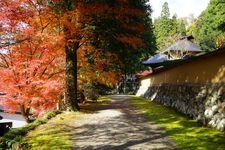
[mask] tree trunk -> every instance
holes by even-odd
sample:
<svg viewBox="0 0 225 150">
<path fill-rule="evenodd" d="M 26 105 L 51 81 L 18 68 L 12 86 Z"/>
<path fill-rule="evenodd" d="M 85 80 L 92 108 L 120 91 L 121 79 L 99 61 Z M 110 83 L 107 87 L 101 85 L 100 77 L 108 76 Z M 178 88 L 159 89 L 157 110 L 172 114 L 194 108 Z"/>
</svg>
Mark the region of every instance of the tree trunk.
<svg viewBox="0 0 225 150">
<path fill-rule="evenodd" d="M 30 113 L 30 108 L 26 108 L 24 105 L 20 105 L 20 110 L 22 115 L 26 121 L 28 123 L 32 122 L 31 121 L 29 117 Z"/>
<path fill-rule="evenodd" d="M 66 47 L 66 92 L 65 99 L 67 106 L 68 107 L 74 111 L 77 110 L 81 109 L 80 108 L 78 104 L 77 95 L 77 51 L 79 44 L 80 43 L 75 43 L 71 44 L 68 44 Z"/>
<path fill-rule="evenodd" d="M 78 104 L 77 93 L 77 51 L 79 48 L 79 42 L 76 42 L 80 39 L 77 33 L 73 33 L 68 25 L 69 24 L 73 25 L 72 18 L 73 20 L 73 16 L 68 16 L 67 19 L 67 24 L 64 25 L 64 30 L 66 42 L 65 50 L 66 52 L 66 86 L 65 101 L 67 106 L 65 107 L 69 108 L 74 111 L 76 110 L 80 110 L 80 108 Z M 77 1 L 71 0 L 66 0 L 65 3 L 66 9 L 69 11 L 71 11 L 76 8 L 73 8 L 73 3 Z"/>
</svg>

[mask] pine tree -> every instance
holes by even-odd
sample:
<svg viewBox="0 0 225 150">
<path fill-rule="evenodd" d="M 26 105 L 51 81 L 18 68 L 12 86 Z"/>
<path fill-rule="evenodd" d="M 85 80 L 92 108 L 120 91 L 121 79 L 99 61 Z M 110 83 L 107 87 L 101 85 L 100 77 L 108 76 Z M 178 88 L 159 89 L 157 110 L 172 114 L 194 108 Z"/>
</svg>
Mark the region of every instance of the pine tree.
<svg viewBox="0 0 225 150">
<path fill-rule="evenodd" d="M 154 27 L 155 29 L 154 31 L 155 33 L 157 46 L 159 50 L 163 50 L 166 47 L 164 42 L 162 41 L 165 41 L 168 37 L 170 33 L 172 25 L 170 18 L 169 18 L 170 16 L 168 4 L 166 1 L 163 5 L 160 18 L 156 19 L 154 23 Z"/>
<path fill-rule="evenodd" d="M 162 7 L 161 16 L 160 16 L 162 19 L 169 20 L 170 16 L 169 5 L 168 7 L 168 2 L 165 2 Z"/>
</svg>

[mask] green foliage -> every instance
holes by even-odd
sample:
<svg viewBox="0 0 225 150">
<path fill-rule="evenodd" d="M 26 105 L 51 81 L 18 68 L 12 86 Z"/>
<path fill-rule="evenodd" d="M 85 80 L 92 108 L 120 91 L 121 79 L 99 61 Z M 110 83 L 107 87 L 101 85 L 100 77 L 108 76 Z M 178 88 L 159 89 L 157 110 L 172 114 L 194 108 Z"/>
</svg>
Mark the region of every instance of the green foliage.
<svg viewBox="0 0 225 150">
<path fill-rule="evenodd" d="M 9 149 L 13 147 L 13 145 L 20 144 L 20 143 L 22 139 L 29 131 L 33 130 L 38 126 L 42 124 L 44 124 L 50 119 L 56 116 L 56 115 L 61 113 L 61 111 L 56 110 L 51 112 L 50 112 L 45 116 L 41 119 L 38 119 L 31 123 L 26 125 L 26 126 L 19 128 L 13 128 L 7 133 L 2 137 L 0 137 L 0 150 L 7 149 Z"/>
<path fill-rule="evenodd" d="M 54 110 L 54 111 L 47 113 L 46 116 L 44 116 L 43 120 L 47 120 L 46 121 L 54 117 L 59 114 L 61 114 L 61 111 L 59 110 Z"/>
<path fill-rule="evenodd" d="M 85 95 L 86 99 L 92 100 L 96 101 L 99 97 L 99 92 L 95 85 L 96 84 L 83 84 L 81 88 L 84 90 Z"/>
<path fill-rule="evenodd" d="M 167 107 L 161 105 L 146 99 L 138 97 L 132 97 L 132 102 L 131 102 L 138 110 L 142 112 L 148 117 L 150 121 L 154 121 L 155 122 L 165 129 L 166 133 L 175 140 L 179 147 L 179 149 L 186 150 L 210 150 L 214 149 L 219 150 L 224 150 L 225 148 L 225 138 L 224 133 L 207 127 L 203 127 L 201 124 L 194 120 L 192 120 L 181 114 L 175 111 L 174 109 Z"/>
<path fill-rule="evenodd" d="M 224 0 L 211 0 L 206 10 L 203 12 L 195 23 L 189 27 L 189 31 L 190 29 L 192 33 L 196 40 L 203 50 L 207 51 L 211 51 L 216 49 L 217 47 L 217 43 L 216 45 L 217 38 L 223 34 L 225 30 L 224 29 L 225 21 L 225 17 Z"/>
<path fill-rule="evenodd" d="M 164 19 L 169 19 L 170 15 L 169 6 L 168 7 L 168 2 L 164 2 L 163 7 L 162 5 L 161 18 Z"/>
<path fill-rule="evenodd" d="M 106 95 L 110 94 L 113 90 L 113 87 L 108 86 L 103 84 L 96 84 L 95 87 L 98 91 L 99 95 Z"/>
<path fill-rule="evenodd" d="M 186 34 L 186 27 L 184 21 L 185 20 L 180 19 L 178 20 L 177 21 L 178 25 L 177 26 L 177 31 L 181 36 L 185 36 Z"/>
<path fill-rule="evenodd" d="M 186 29 L 184 21 L 185 20 L 179 19 L 178 20 L 175 14 L 172 18 L 170 18 L 170 14 L 168 4 L 166 1 L 162 7 L 161 16 L 155 20 L 154 25 L 154 33 L 156 37 L 156 39 L 157 47 L 159 51 L 163 51 L 166 48 L 172 44 L 178 39 L 181 37 L 186 35 Z"/>
</svg>

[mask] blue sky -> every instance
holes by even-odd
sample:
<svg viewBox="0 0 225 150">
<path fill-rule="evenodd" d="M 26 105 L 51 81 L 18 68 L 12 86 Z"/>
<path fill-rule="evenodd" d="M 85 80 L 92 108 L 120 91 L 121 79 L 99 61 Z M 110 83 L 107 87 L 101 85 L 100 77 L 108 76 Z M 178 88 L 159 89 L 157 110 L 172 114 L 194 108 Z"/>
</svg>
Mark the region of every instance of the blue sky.
<svg viewBox="0 0 225 150">
<path fill-rule="evenodd" d="M 168 2 L 171 16 L 175 13 L 176 13 L 178 17 L 183 17 L 191 15 L 189 14 L 194 14 L 195 17 L 198 17 L 203 10 L 205 10 L 209 2 L 209 0 L 149 0 L 152 7 L 153 11 L 152 17 L 155 18 L 159 16 L 160 16 L 161 11 L 163 3 L 166 1 Z"/>
</svg>

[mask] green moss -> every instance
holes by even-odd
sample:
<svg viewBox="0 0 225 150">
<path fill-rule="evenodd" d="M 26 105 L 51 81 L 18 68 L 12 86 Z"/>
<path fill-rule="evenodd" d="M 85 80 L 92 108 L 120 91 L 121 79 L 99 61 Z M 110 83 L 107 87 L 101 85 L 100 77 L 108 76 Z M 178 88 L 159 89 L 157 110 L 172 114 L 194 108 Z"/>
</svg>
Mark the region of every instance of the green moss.
<svg viewBox="0 0 225 150">
<path fill-rule="evenodd" d="M 28 134 L 23 140 L 21 145 L 22 145 L 28 149 L 37 150 L 41 149 L 42 150 L 47 150 L 51 149 L 58 150 L 64 149 L 62 150 L 71 150 L 73 147 L 74 140 L 75 130 L 74 124 L 77 123 L 73 120 L 75 120 L 83 114 L 86 113 L 92 113 L 96 111 L 96 110 L 103 109 L 107 104 L 110 100 L 110 98 L 106 97 L 100 97 L 97 102 L 88 101 L 85 105 L 81 105 L 81 111 L 79 112 L 67 112 L 59 115 L 53 119 L 52 119 L 45 124 L 40 126 L 33 131 Z"/>
<path fill-rule="evenodd" d="M 6 149 L 10 149 L 14 147 L 12 146 L 19 146 L 23 137 L 29 132 L 32 130 L 33 130 L 40 125 L 44 124 L 50 119 L 56 116 L 56 115 L 61 113 L 62 112 L 55 110 L 57 111 L 53 111 L 47 114 L 42 119 L 38 119 L 31 123 L 21 128 L 13 128 L 7 133 L 2 137 L 0 137 L 0 150 Z"/>
<path fill-rule="evenodd" d="M 201 124 L 194 120 L 192 120 L 181 114 L 170 108 L 163 106 L 151 101 L 138 97 L 132 97 L 132 99 L 131 104 L 135 106 L 136 108 L 142 112 L 148 117 L 150 121 L 153 121 L 157 123 L 162 127 L 164 128 L 167 134 L 168 135 L 173 138 L 180 148 L 180 149 L 185 150 L 210 150 L 214 149 L 219 150 L 224 150 L 225 148 L 225 137 L 224 133 L 207 127 L 203 127 Z"/>
<path fill-rule="evenodd" d="M 42 149 L 43 150 L 56 149 L 61 149 L 68 150 L 72 149 L 73 145 L 73 132 L 75 129 L 73 128 L 71 120 L 72 120 L 76 118 L 81 114 L 78 112 L 70 112 L 62 114 L 61 114 L 49 121 L 45 124 L 41 126 L 40 126 L 33 131 L 31 132 L 23 139 L 22 144 L 25 147 L 29 149 L 36 150 Z"/>
</svg>

